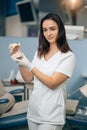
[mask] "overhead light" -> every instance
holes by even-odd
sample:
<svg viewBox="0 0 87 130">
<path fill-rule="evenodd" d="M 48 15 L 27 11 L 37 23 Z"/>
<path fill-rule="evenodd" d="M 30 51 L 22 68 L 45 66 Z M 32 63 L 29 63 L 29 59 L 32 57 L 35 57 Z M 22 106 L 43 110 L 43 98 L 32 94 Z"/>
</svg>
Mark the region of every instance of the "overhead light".
<svg viewBox="0 0 87 130">
<path fill-rule="evenodd" d="M 67 3 L 66 0 L 62 0 L 61 5 L 62 7 L 65 11 L 69 11 L 71 13 L 72 19 L 72 24 L 75 25 L 76 25 L 76 15 L 77 11 L 83 7 L 84 7 L 85 3 L 84 0 L 67 0 Z"/>
<path fill-rule="evenodd" d="M 79 3 L 78 0 L 67 0 L 67 3 L 66 0 L 62 0 L 62 1 L 61 5 L 66 8 L 73 12 L 75 12 L 81 8 L 84 4 L 84 0 L 79 0 Z"/>
</svg>

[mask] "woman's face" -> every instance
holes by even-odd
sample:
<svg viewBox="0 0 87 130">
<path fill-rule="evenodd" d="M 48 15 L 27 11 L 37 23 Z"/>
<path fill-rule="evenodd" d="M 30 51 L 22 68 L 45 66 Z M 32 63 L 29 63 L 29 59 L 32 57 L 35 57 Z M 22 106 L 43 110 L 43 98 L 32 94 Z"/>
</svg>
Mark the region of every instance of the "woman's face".
<svg viewBox="0 0 87 130">
<path fill-rule="evenodd" d="M 52 20 L 48 19 L 49 20 L 45 20 L 42 25 L 43 33 L 44 36 L 49 43 L 56 43 L 56 41 L 58 37 L 59 29 L 57 23 Z"/>
</svg>

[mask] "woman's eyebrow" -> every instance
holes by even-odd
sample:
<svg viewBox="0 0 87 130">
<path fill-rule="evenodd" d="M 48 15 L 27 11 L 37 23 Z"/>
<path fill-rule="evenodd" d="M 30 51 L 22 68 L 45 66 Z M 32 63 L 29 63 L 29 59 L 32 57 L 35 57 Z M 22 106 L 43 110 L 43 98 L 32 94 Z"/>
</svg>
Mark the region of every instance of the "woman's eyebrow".
<svg viewBox="0 0 87 130">
<path fill-rule="evenodd" d="M 48 28 L 58 28 L 55 26 L 51 26 Z M 42 29 L 46 29 L 48 27 L 42 27 Z"/>
</svg>

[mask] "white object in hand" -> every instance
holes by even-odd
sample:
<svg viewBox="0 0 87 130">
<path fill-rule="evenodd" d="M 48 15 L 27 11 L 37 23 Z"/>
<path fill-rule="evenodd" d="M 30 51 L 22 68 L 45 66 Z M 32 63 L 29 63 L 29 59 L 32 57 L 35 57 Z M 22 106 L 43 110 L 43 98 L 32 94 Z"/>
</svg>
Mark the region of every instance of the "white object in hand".
<svg viewBox="0 0 87 130">
<path fill-rule="evenodd" d="M 20 43 L 12 43 L 8 46 L 10 47 L 8 48 L 11 55 L 12 55 L 18 52 L 19 50 L 20 52 Z"/>
<path fill-rule="evenodd" d="M 20 66 L 24 66 L 31 70 L 33 69 L 34 65 L 27 59 L 23 53 L 22 54 L 22 58 L 18 58 L 19 52 L 15 54 L 10 57 Z"/>
</svg>

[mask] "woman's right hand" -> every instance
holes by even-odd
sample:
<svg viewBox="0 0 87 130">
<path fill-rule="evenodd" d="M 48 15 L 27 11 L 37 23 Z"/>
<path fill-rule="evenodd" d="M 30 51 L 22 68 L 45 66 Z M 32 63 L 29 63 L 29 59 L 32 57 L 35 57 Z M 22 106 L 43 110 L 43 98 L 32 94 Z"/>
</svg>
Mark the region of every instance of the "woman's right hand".
<svg viewBox="0 0 87 130">
<path fill-rule="evenodd" d="M 9 50 L 10 55 L 12 55 L 18 52 L 19 50 L 20 52 L 20 43 L 11 43 L 8 48 Z"/>
</svg>

